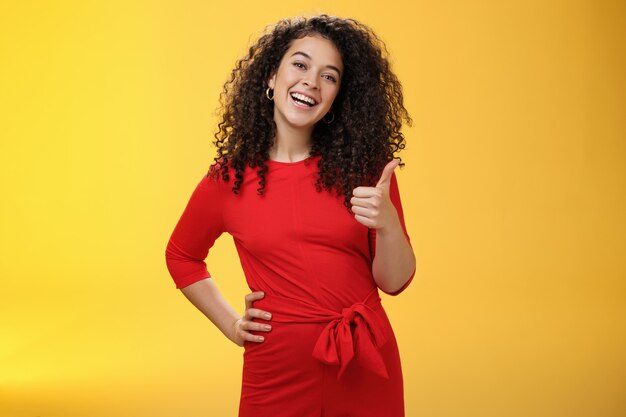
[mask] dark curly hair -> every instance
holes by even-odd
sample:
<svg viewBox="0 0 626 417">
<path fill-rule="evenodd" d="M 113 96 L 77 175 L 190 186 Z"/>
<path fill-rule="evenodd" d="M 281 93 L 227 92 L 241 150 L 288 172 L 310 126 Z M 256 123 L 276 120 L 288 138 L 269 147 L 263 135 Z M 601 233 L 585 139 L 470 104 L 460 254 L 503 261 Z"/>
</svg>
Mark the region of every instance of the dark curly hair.
<svg viewBox="0 0 626 417">
<path fill-rule="evenodd" d="M 284 19 L 266 29 L 265 33 L 250 47 L 247 55 L 238 61 L 220 96 L 220 114 L 222 119 L 214 136 L 218 154 L 206 175 L 214 177 L 220 172 L 223 179 L 227 181 L 229 168 L 235 169 L 235 181 L 232 190 L 237 195 L 243 181 L 243 171 L 246 166 L 258 167 L 259 186 L 256 193 L 263 194 L 269 151 L 273 144 L 276 127 L 273 117 L 274 105 L 265 95 L 268 79 L 277 70 L 282 58 L 294 40 L 310 35 L 319 35 L 333 42 L 342 57 L 344 72 L 340 89 L 333 104 L 334 120 L 330 125 L 319 121 L 313 129 L 310 156 L 321 155 L 318 165 L 319 172 L 315 185 L 318 192 L 323 188 L 344 195 L 344 204 L 349 211 L 353 188 L 361 185 L 374 186 L 385 165 L 394 158 L 394 153 L 405 148 L 404 135 L 400 132 L 403 119 L 411 126 L 412 120 L 404 106 L 402 88 L 387 59 L 388 52 L 384 43 L 366 26 L 353 19 L 346 19 L 323 14 L 307 18 Z"/>
</svg>

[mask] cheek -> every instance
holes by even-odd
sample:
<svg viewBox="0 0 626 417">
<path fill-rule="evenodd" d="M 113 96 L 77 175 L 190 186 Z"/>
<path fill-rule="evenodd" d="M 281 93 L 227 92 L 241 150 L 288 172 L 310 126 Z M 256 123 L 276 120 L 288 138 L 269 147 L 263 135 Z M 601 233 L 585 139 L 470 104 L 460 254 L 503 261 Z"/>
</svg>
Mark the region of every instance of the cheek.
<svg viewBox="0 0 626 417">
<path fill-rule="evenodd" d="M 334 89 L 327 90 L 325 93 L 324 100 L 326 104 L 327 102 L 328 107 L 332 106 L 333 103 L 338 93 L 338 88 L 334 88 Z"/>
</svg>

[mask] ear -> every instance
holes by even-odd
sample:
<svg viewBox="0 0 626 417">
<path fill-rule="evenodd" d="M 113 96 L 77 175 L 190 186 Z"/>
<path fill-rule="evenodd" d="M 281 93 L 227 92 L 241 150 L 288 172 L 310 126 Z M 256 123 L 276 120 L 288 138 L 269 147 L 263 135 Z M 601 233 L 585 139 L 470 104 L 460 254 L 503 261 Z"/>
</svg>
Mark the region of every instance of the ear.
<svg viewBox="0 0 626 417">
<path fill-rule="evenodd" d="M 273 72 L 268 80 L 268 86 L 272 89 L 276 88 L 275 87 L 275 82 L 276 74 L 277 73 Z"/>
</svg>

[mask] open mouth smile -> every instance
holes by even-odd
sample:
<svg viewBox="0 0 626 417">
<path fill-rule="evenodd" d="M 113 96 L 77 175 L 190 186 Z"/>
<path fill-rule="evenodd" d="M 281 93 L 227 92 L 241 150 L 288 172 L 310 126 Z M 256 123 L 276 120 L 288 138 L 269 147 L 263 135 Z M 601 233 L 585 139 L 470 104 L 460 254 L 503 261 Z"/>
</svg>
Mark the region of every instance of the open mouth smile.
<svg viewBox="0 0 626 417">
<path fill-rule="evenodd" d="M 318 104 L 314 99 L 305 95 L 300 93 L 294 92 L 295 93 L 290 93 L 290 98 L 291 96 L 292 100 L 297 107 L 304 108 L 309 108 L 313 107 Z"/>
</svg>

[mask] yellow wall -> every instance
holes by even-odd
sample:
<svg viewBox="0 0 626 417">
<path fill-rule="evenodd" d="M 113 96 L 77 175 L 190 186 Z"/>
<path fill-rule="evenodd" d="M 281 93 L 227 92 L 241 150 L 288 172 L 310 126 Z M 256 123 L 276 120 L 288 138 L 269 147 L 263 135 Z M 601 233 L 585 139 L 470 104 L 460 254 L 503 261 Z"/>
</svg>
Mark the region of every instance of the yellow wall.
<svg viewBox="0 0 626 417">
<path fill-rule="evenodd" d="M 212 135 L 219 92 L 236 59 L 244 53 L 251 38 L 280 17 L 323 12 L 356 18 L 373 27 L 389 46 L 415 125 L 406 131 L 405 169 L 397 171 L 409 230 L 418 261 L 416 279 L 402 296 L 383 299 L 397 334 L 404 366 L 407 417 L 614 417 L 626 415 L 626 30 L 626 7 L 624 1 L 418 1 L 392 2 L 346 0 L 315 2 L 226 2 L 218 6 L 202 1 L 5 2 L 0 8 L 0 227 L 0 417 L 235 416 L 238 404 L 242 351 L 221 335 L 174 287 L 163 260 L 166 242 L 191 192 L 213 159 Z M 223 235 L 206 260 L 226 298 L 241 312 L 247 288 L 230 235 Z"/>
</svg>

